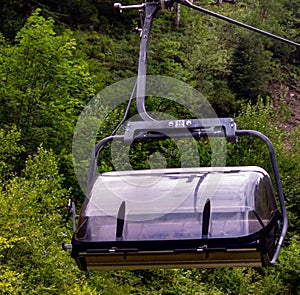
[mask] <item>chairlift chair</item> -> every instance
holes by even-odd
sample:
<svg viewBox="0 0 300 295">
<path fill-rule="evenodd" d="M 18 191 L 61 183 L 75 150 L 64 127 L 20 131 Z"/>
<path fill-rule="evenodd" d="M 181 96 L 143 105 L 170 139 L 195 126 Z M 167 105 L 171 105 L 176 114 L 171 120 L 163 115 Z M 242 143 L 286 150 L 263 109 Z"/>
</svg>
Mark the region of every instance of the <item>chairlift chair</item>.
<svg viewBox="0 0 300 295">
<path fill-rule="evenodd" d="M 79 224 L 72 241 L 72 255 L 81 270 L 143 269 L 158 268 L 203 267 L 238 266 L 255 266 L 270 265 L 276 251 L 278 224 L 282 217 L 277 208 L 269 176 L 262 168 L 249 167 L 228 167 L 224 169 L 192 168 L 172 169 L 152 171 L 147 170 L 135 171 L 121 173 L 115 172 L 105 173 L 98 177 L 94 185 L 89 201 L 84 206 L 79 220 Z M 124 200 L 113 208 L 111 203 L 103 204 L 101 195 L 111 198 L 114 193 L 125 198 L 129 195 L 142 197 L 144 202 L 140 203 L 140 208 L 137 204 L 131 206 Z M 143 190 L 139 187 L 138 192 L 129 186 L 118 187 L 119 177 L 123 177 L 124 183 L 135 181 L 142 183 L 146 178 L 146 183 L 164 173 L 159 183 L 150 187 L 146 185 Z M 147 207 L 147 200 L 162 194 L 170 201 L 160 204 L 165 207 L 157 211 Z M 172 205 L 183 196 L 184 202 L 174 209 Z M 114 186 L 118 191 L 111 191 Z"/>
<path fill-rule="evenodd" d="M 115 10 L 138 9 L 144 11 L 145 17 L 141 37 L 137 87 L 142 94 L 136 98 L 138 112 L 142 120 L 130 124 L 123 135 L 112 134 L 99 142 L 92 153 L 87 188 L 87 196 L 82 206 L 80 216 L 76 216 L 74 202 L 69 206 L 73 214 L 74 233 L 71 244 L 65 244 L 64 249 L 72 248 L 71 255 L 81 270 L 149 269 L 191 267 L 258 266 L 267 266 L 276 263 L 286 232 L 288 220 L 274 149 L 269 139 L 260 132 L 253 130 L 237 130 L 233 118 L 174 120 L 154 120 L 145 110 L 145 94 L 146 60 L 148 45 L 153 19 L 157 11 L 162 8 L 171 8 L 175 1 L 156 0 L 139 5 L 123 6 L 119 3 L 115 4 Z M 97 163 L 104 146 L 113 140 L 121 141 L 125 146 L 137 141 L 163 140 L 167 138 L 165 132 L 179 138 L 190 137 L 196 138 L 205 137 L 225 137 L 227 141 L 235 144 L 238 137 L 253 136 L 261 139 L 268 147 L 275 187 L 274 191 L 270 175 L 263 169 L 256 166 L 175 168 L 104 172 L 97 176 Z M 273 35 L 204 9 L 185 0 L 176 1 L 200 11 L 272 37 Z M 275 36 L 278 40 L 299 46 L 297 43 Z M 153 206 L 153 199 L 159 205 Z"/>
</svg>

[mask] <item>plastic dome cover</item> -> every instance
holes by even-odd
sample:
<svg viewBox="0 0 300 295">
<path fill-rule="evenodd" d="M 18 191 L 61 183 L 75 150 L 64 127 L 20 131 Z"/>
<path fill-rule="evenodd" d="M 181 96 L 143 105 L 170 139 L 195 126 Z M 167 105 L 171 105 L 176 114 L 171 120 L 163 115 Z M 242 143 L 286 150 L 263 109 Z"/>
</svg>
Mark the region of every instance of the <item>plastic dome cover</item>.
<svg viewBox="0 0 300 295">
<path fill-rule="evenodd" d="M 227 167 L 159 169 L 109 172 L 101 174 L 96 180 L 90 194 L 83 206 L 75 239 L 82 241 L 115 241 L 119 239 L 123 241 L 168 240 L 202 239 L 202 232 L 203 212 L 206 201 L 210 199 L 211 213 L 210 211 L 208 238 L 230 238 L 246 236 L 258 231 L 268 224 L 273 212 L 276 208 L 273 192 L 269 176 L 261 167 Z M 118 219 L 123 219 L 121 233 L 116 235 Z"/>
</svg>

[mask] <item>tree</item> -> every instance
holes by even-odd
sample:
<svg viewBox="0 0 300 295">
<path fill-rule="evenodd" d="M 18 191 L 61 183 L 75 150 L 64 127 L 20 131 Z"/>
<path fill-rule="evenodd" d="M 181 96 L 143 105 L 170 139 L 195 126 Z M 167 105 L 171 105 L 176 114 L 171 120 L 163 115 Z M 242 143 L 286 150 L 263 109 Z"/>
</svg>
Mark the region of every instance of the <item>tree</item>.
<svg viewBox="0 0 300 295">
<path fill-rule="evenodd" d="M 64 148 L 69 148 L 71 143 L 72 131 L 77 116 L 85 102 L 90 98 L 94 91 L 86 60 L 76 52 L 76 42 L 70 31 L 64 31 L 61 35 L 57 35 L 54 30 L 54 23 L 52 19 L 45 19 L 39 15 L 38 9 L 28 20 L 25 25 L 16 36 L 14 46 L 4 42 L 0 45 L 0 98 L 2 105 L 0 112 L 0 125 L 15 125 L 22 133 L 21 141 L 26 148 L 27 154 L 33 153 L 41 142 L 47 147 L 59 152 Z"/>
<path fill-rule="evenodd" d="M 231 67 L 231 72 L 229 84 L 236 94 L 239 99 L 243 98 L 249 100 L 256 101 L 259 95 L 264 96 L 268 94 L 268 83 L 270 79 L 271 52 L 265 50 L 263 44 L 260 39 L 252 34 L 247 33 L 240 37 L 236 48 L 233 55 Z"/>
<path fill-rule="evenodd" d="M 22 134 L 17 130 L 15 126 L 8 130 L 0 129 L 0 183 L 3 182 L 11 177 L 11 174 L 15 172 L 17 165 L 16 160 L 19 156 L 20 153 L 24 151 L 24 147 L 19 144 L 20 139 Z"/>
</svg>

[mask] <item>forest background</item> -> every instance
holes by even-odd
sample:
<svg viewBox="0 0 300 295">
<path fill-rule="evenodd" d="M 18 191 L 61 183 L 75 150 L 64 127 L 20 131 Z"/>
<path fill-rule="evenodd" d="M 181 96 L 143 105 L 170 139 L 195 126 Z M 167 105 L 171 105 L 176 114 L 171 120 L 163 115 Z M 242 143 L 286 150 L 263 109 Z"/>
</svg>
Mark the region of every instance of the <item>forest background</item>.
<svg viewBox="0 0 300 295">
<path fill-rule="evenodd" d="M 269 268 L 180 269 L 172 270 L 95 272 L 80 272 L 68 253 L 62 250 L 61 244 L 70 241 L 72 234 L 72 223 L 66 220 L 66 205 L 69 198 L 75 199 L 79 207 L 83 197 L 74 174 L 72 160 L 72 138 L 77 119 L 86 104 L 101 90 L 117 81 L 135 76 L 137 72 L 139 35 L 135 29 L 139 24 L 138 12 L 127 12 L 119 16 L 113 14 L 113 2 L 109 0 L 95 1 L 90 0 L 48 1 L 1 0 L 0 5 L 0 139 L 0 294 L 172 294 L 300 294 L 300 222 L 300 154 L 299 149 L 300 127 L 300 50 L 296 48 L 182 7 L 179 26 L 175 26 L 175 12 L 162 11 L 156 16 L 149 52 L 148 74 L 169 76 L 185 82 L 203 93 L 213 106 L 219 116 L 234 116 L 239 129 L 256 129 L 267 135 L 274 144 L 289 215 L 289 231 L 277 264 Z M 195 4 L 300 43 L 300 2 L 296 0 L 237 0 L 235 4 L 213 5 L 210 0 L 194 1 Z M 269 168 L 267 152 L 255 141 L 241 140 L 238 148 L 228 147 L 228 164 L 253 164 Z M 116 125 L 123 114 L 121 110 L 108 119 L 107 132 Z M 150 156 L 146 152 L 137 151 L 138 158 Z M 136 4 L 134 0 L 124 0 L 122 4 Z M 153 109 L 158 105 L 154 100 Z"/>
</svg>

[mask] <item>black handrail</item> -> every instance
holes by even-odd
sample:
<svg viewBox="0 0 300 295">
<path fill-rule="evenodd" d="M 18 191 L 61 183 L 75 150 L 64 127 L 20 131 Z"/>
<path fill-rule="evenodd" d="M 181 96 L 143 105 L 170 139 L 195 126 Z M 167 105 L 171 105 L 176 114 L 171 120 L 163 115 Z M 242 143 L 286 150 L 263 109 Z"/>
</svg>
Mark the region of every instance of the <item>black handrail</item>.
<svg viewBox="0 0 300 295">
<path fill-rule="evenodd" d="M 121 140 L 125 137 L 122 135 L 113 135 L 106 137 L 99 141 L 96 145 L 92 152 L 90 160 L 88 176 L 87 181 L 87 186 L 86 195 L 89 196 L 95 180 L 97 176 L 97 164 L 100 152 L 107 143 L 113 140 Z"/>
<path fill-rule="evenodd" d="M 278 241 L 276 250 L 272 259 L 271 262 L 273 264 L 275 263 L 279 255 L 280 250 L 287 232 L 288 224 L 288 217 L 286 208 L 284 198 L 278 167 L 275 153 L 274 148 L 269 138 L 260 132 L 255 130 L 236 130 L 236 136 L 252 136 L 260 138 L 267 146 L 269 152 L 270 160 L 272 165 L 272 169 L 277 192 L 280 205 L 282 217 L 282 227 L 281 234 Z"/>
</svg>

